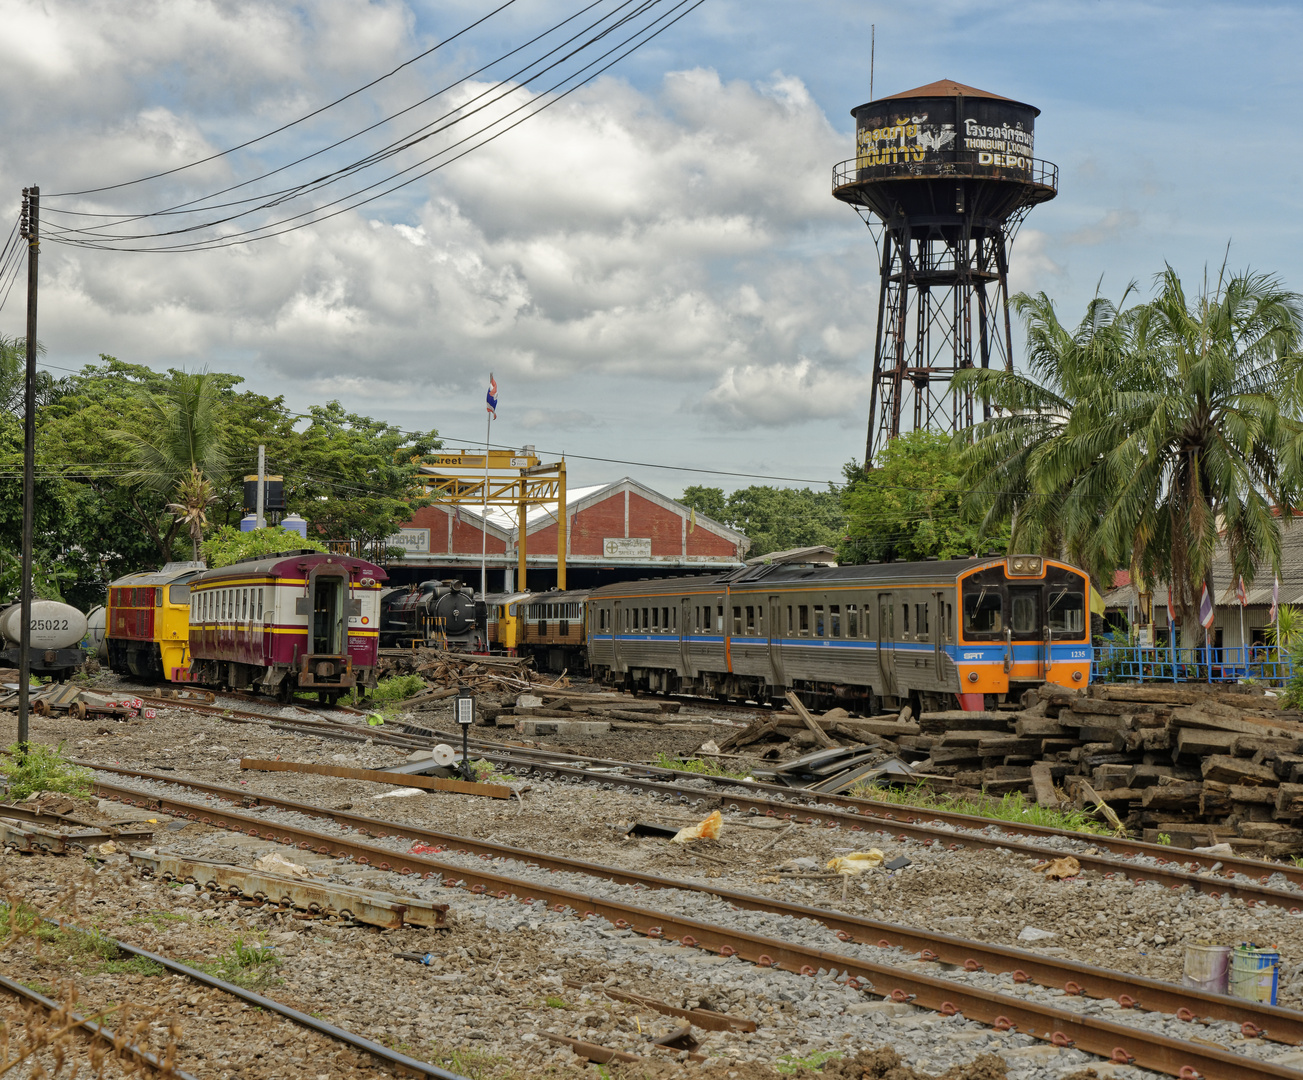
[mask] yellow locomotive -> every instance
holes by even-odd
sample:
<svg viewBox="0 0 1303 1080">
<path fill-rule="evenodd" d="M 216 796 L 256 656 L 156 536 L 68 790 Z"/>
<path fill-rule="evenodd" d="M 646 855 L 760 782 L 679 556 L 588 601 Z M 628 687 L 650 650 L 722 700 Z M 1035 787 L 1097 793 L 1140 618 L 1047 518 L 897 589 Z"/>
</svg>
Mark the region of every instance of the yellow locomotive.
<svg viewBox="0 0 1303 1080">
<path fill-rule="evenodd" d="M 196 562 L 171 562 L 158 571 L 127 575 L 110 583 L 106 607 L 105 638 L 110 671 L 145 679 L 161 679 L 173 682 L 189 682 L 190 652 L 189 645 L 190 581 L 205 570 L 204 564 Z"/>
</svg>

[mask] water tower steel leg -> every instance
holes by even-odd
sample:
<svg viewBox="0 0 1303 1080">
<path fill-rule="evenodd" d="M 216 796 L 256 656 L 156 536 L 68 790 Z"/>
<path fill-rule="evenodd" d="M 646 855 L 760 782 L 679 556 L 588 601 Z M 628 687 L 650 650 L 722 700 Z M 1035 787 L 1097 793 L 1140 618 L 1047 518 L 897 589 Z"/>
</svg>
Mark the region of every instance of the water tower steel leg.
<svg viewBox="0 0 1303 1080">
<path fill-rule="evenodd" d="M 879 387 L 882 377 L 883 334 L 884 316 L 887 304 L 888 286 L 893 250 L 891 233 L 883 233 L 883 255 L 880 278 L 880 293 L 878 305 L 875 338 L 875 350 L 870 391 L 871 395 L 864 465 L 866 469 L 871 467 L 873 460 L 875 425 L 879 403 Z"/>
</svg>

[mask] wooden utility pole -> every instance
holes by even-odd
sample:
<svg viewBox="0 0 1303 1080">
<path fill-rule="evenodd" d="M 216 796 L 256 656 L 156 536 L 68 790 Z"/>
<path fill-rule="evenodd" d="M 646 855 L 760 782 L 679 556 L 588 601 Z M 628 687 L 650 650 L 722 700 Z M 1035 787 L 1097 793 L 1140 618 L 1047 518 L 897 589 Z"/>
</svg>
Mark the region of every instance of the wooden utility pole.
<svg viewBox="0 0 1303 1080">
<path fill-rule="evenodd" d="M 21 549 L 19 689 L 17 742 L 25 748 L 29 735 L 30 637 L 33 594 L 34 474 L 35 437 L 38 261 L 39 257 L 39 186 L 32 186 L 23 190 L 21 234 L 28 244 L 28 285 L 27 304 L 24 439 L 23 508 Z"/>
</svg>

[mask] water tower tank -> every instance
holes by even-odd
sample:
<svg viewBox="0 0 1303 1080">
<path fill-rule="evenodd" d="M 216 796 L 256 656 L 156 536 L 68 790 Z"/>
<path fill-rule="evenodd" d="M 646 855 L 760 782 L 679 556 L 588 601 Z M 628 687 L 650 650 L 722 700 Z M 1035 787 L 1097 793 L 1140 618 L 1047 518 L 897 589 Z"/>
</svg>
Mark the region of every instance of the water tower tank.
<svg viewBox="0 0 1303 1080">
<path fill-rule="evenodd" d="M 904 427 L 956 431 L 974 422 L 972 395 L 951 390 L 948 382 L 956 371 L 971 366 L 1012 368 L 1012 346 L 1007 301 L 1008 248 L 1029 208 L 1057 194 L 1057 167 L 1034 157 L 1034 122 L 1040 111 L 1033 106 L 945 79 L 907 92 L 869 102 L 851 110 L 856 122 L 856 156 L 834 167 L 832 195 L 854 207 L 880 238 L 880 292 L 866 461 L 871 461 L 875 443 L 899 435 Z"/>
</svg>

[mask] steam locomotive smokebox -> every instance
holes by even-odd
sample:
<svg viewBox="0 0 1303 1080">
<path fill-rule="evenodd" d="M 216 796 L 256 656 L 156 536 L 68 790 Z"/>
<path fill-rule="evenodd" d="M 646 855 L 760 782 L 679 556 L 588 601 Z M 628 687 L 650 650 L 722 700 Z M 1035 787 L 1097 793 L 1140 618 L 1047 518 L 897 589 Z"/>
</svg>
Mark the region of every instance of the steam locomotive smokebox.
<svg viewBox="0 0 1303 1080">
<path fill-rule="evenodd" d="M 283 476 L 264 476 L 265 498 L 265 511 L 283 511 L 285 507 Z M 243 486 L 244 510 L 251 513 L 257 513 L 257 500 L 258 478 L 256 474 L 245 476 Z"/>
</svg>

